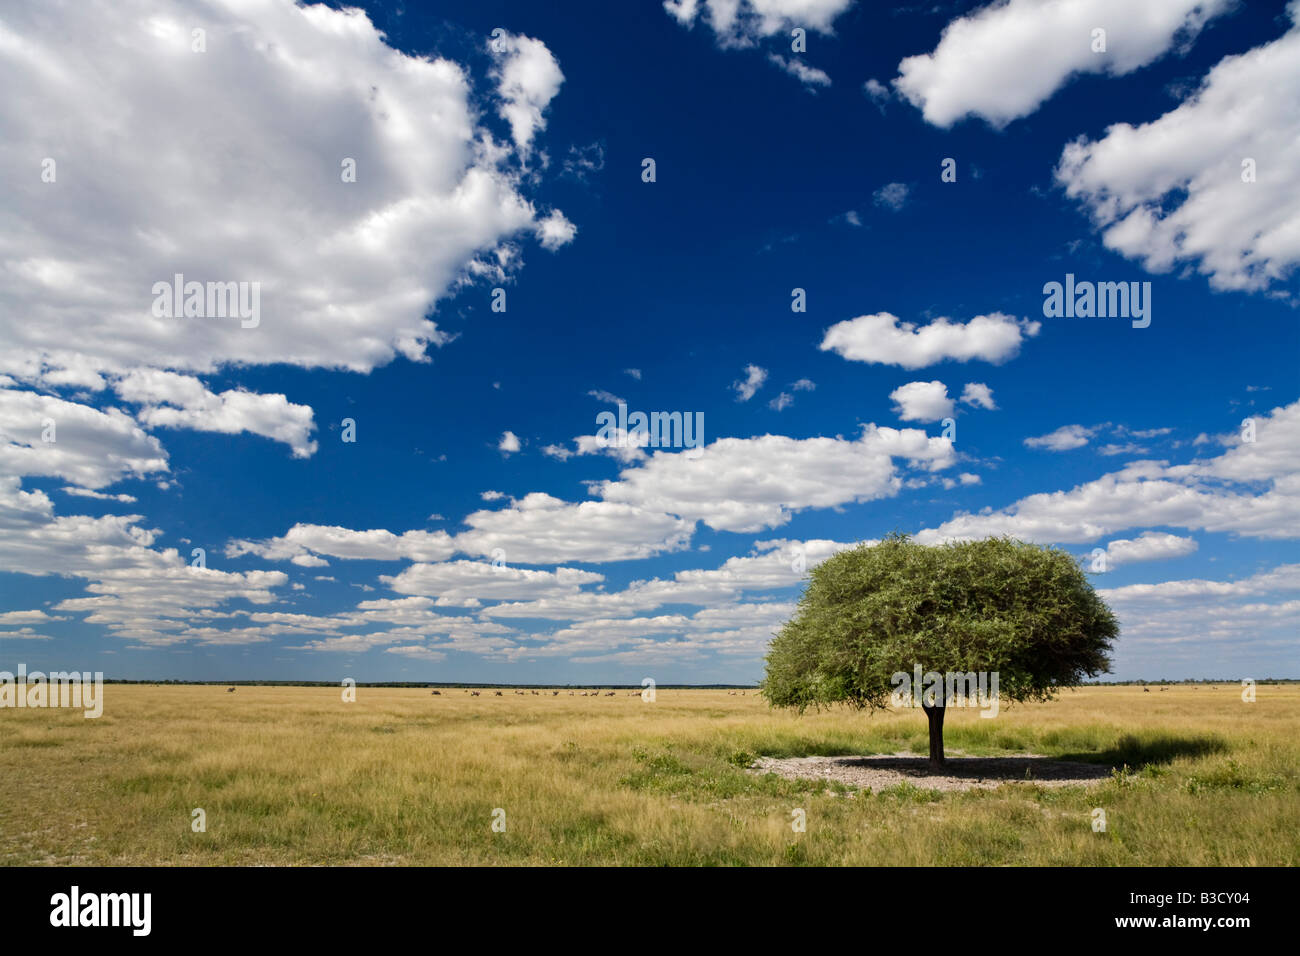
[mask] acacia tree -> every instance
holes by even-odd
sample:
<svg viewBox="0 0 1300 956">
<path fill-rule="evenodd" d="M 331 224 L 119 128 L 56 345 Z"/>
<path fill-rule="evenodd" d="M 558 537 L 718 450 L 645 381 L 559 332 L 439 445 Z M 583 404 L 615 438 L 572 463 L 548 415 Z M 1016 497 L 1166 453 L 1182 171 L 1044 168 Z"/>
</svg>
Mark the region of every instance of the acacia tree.
<svg viewBox="0 0 1300 956">
<path fill-rule="evenodd" d="M 772 705 L 799 710 L 842 702 L 858 708 L 885 708 L 898 687 L 897 674 L 923 672 L 951 673 L 996 672 L 1000 700 L 1021 701 L 1049 700 L 1057 689 L 1110 670 L 1108 652 L 1119 631 L 1114 614 L 1094 591 L 1077 561 L 1066 552 L 1002 537 L 926 547 L 896 533 L 879 543 L 840 552 L 815 568 L 794 616 L 770 643 L 762 692 Z M 936 769 L 944 763 L 942 729 L 947 700 L 940 694 L 922 704 L 929 721 L 930 763 Z"/>
</svg>

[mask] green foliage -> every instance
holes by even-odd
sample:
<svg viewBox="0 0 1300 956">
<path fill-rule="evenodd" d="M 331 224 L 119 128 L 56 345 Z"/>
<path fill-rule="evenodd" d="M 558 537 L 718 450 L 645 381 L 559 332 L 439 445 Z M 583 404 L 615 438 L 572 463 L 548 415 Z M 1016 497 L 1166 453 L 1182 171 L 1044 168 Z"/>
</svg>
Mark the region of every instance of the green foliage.
<svg viewBox="0 0 1300 956">
<path fill-rule="evenodd" d="M 738 768 L 745 769 L 751 766 L 756 759 L 756 755 L 750 751 L 741 749 L 733 752 L 728 759 L 729 763 Z"/>
<path fill-rule="evenodd" d="M 919 788 L 908 782 L 902 782 L 881 790 L 876 796 L 878 800 L 894 800 L 907 803 L 918 803 L 922 804 L 940 802 L 943 798 L 943 794 L 937 791 L 925 788 Z"/>
<path fill-rule="evenodd" d="M 1109 671 L 1108 653 L 1119 629 L 1113 613 L 1096 594 L 1076 560 L 1066 552 L 1001 537 L 924 547 L 896 533 L 875 546 L 862 545 L 829 558 L 814 570 L 794 616 L 771 643 L 762 693 L 774 705 L 799 709 L 839 702 L 884 709 L 895 686 L 890 677 L 920 665 L 923 672 L 998 672 L 1000 698 L 1014 701 L 1047 700 L 1057 688 Z"/>
<path fill-rule="evenodd" d="M 1263 794 L 1287 789 L 1286 779 L 1276 774 L 1253 772 L 1242 767 L 1236 760 L 1229 759 L 1200 774 L 1190 776 L 1183 784 L 1187 793 L 1194 794 L 1218 790 L 1233 790 L 1251 794 Z"/>
</svg>

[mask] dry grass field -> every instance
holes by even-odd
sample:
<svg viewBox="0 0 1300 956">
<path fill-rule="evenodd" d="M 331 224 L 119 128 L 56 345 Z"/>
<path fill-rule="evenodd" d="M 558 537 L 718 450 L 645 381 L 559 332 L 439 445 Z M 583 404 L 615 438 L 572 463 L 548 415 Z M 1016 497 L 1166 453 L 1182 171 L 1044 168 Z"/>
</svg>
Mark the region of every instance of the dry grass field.
<svg viewBox="0 0 1300 956">
<path fill-rule="evenodd" d="M 976 711 L 948 713 L 948 755 L 1041 754 L 1114 766 L 1111 777 L 1090 786 L 1043 787 L 1018 781 L 993 789 L 941 793 L 906 784 L 874 792 L 747 771 L 755 757 L 925 752 L 925 719 L 918 713 L 832 711 L 802 716 L 773 711 L 753 692 L 660 689 L 654 704 L 629 695 L 586 697 L 441 690 L 358 688 L 356 703 L 343 703 L 340 689 L 108 685 L 103 718 L 91 721 L 70 710 L 0 710 L 0 861 L 9 864 L 202 865 L 490 864 L 745 865 L 1293 865 L 1300 862 L 1300 686 L 1260 686 L 1255 703 L 1242 703 L 1238 686 L 1139 688 L 1081 688 L 1049 704 L 1005 707 L 996 719 L 981 719 Z M 1106 810 L 1106 832 L 1093 832 L 1093 809 Z M 206 812 L 206 832 L 192 831 L 193 809 Z M 790 827 L 795 808 L 805 811 L 806 833 Z M 498 807 L 506 812 L 504 833 L 491 827 Z"/>
</svg>

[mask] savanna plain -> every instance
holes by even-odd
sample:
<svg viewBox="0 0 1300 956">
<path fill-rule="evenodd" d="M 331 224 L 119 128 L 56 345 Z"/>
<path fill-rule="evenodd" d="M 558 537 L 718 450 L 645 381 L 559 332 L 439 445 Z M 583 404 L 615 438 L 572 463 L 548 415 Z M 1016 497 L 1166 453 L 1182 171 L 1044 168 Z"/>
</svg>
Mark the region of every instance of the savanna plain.
<svg viewBox="0 0 1300 956">
<path fill-rule="evenodd" d="M 1109 772 L 1091 785 L 1051 786 L 1016 780 L 994 788 L 944 792 L 927 789 L 923 778 L 874 791 L 825 780 L 791 779 L 750 769 L 759 757 L 927 753 L 926 721 L 919 711 L 861 712 L 840 708 L 801 715 L 771 709 L 755 691 L 659 689 L 652 703 L 626 689 L 598 696 L 485 690 L 356 688 L 356 702 L 343 702 L 340 688 L 107 685 L 103 717 L 88 720 L 75 710 L 0 710 L 0 862 L 11 865 L 1205 865 L 1296 865 L 1300 857 L 1300 685 L 1259 685 L 1255 702 L 1245 703 L 1238 684 L 1153 686 L 1090 686 L 1063 691 L 1050 703 L 1006 706 L 992 719 L 950 708 L 944 731 L 949 758 L 1030 754 L 1101 765 Z"/>
</svg>

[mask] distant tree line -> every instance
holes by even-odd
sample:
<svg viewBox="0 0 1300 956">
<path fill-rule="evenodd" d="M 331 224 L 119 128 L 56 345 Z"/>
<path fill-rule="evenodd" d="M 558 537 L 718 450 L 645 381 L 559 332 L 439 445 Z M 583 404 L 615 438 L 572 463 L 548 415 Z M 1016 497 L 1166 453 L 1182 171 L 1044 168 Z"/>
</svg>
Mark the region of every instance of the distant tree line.
<svg viewBox="0 0 1300 956">
<path fill-rule="evenodd" d="M 520 684 L 464 681 L 456 682 L 377 682 L 357 681 L 355 686 L 378 688 L 453 688 L 548 689 L 552 688 L 575 689 L 642 689 L 642 684 L 593 683 L 587 684 L 562 684 L 554 683 Z M 304 687 L 338 687 L 342 681 L 276 680 L 220 680 L 136 679 L 104 678 L 104 684 L 146 685 L 217 686 L 281 686 Z M 733 689 L 756 690 L 757 684 L 672 684 L 656 683 L 656 689 Z"/>
</svg>

